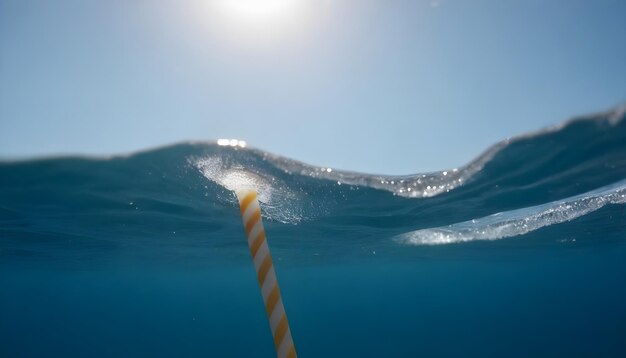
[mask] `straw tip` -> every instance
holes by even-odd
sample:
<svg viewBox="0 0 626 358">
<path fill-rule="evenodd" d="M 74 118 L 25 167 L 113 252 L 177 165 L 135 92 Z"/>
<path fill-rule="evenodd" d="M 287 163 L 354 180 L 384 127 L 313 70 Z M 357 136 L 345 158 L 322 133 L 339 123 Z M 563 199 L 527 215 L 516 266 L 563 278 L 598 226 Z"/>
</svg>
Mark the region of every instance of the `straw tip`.
<svg viewBox="0 0 626 358">
<path fill-rule="evenodd" d="M 236 188 L 234 191 L 236 195 L 239 199 L 242 199 L 247 195 L 252 192 L 256 194 L 256 190 L 254 188 L 250 187 L 238 187 L 240 188 Z"/>
</svg>

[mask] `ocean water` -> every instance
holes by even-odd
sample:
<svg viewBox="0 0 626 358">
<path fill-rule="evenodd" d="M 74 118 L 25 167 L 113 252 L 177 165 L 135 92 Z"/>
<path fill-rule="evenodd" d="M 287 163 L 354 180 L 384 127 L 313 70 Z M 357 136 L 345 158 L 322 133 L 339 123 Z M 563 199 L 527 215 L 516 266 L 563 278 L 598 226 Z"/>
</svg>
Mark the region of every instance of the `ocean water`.
<svg viewBox="0 0 626 358">
<path fill-rule="evenodd" d="M 239 142 L 185 143 L 122 156 L 103 158 L 68 157 L 0 162 L 0 357 L 274 357 L 274 347 L 232 188 L 249 184 L 258 188 L 269 243 L 298 355 L 305 357 L 526 357 L 535 356 L 626 357 L 626 116 L 624 107 L 605 113 L 575 119 L 551 128 L 499 142 L 464 167 L 407 176 L 368 175 L 312 166 L 250 148 Z"/>
</svg>

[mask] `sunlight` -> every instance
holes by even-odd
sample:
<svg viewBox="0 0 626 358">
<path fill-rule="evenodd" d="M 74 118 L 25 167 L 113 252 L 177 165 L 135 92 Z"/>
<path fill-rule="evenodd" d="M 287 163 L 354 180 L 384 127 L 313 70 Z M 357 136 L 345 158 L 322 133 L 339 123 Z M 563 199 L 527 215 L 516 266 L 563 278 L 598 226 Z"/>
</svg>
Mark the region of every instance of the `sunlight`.
<svg viewBox="0 0 626 358">
<path fill-rule="evenodd" d="M 224 45 L 251 49 L 268 48 L 278 46 L 288 46 L 302 40 L 306 33 L 314 24 L 319 26 L 329 5 L 328 0 L 199 0 L 198 4 L 202 7 L 198 17 Z"/>
<path fill-rule="evenodd" d="M 278 22 L 289 19 L 297 9 L 298 2 L 295 0 L 221 0 L 216 1 L 217 9 L 223 16 L 228 18 L 232 21 L 236 21 L 241 23 L 241 25 L 274 25 Z"/>
</svg>

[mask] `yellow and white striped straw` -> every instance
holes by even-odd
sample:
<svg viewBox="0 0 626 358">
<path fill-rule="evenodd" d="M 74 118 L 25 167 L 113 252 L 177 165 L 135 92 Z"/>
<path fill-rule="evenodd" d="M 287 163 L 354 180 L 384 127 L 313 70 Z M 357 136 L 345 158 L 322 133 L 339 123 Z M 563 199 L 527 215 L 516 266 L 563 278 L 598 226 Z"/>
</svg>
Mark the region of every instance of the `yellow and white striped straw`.
<svg viewBox="0 0 626 358">
<path fill-rule="evenodd" d="M 278 358 L 287 358 L 297 357 L 293 341 L 289 327 L 269 249 L 261 217 L 261 213 L 256 191 L 252 189 L 242 189 L 236 191 L 245 230 L 252 257 L 270 325 Z"/>
</svg>

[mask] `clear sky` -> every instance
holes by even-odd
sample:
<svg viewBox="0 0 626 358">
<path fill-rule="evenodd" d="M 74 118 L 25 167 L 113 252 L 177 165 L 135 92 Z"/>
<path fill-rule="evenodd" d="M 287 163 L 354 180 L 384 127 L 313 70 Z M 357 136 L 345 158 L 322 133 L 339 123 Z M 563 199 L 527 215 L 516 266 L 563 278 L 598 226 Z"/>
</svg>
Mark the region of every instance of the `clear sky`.
<svg viewBox="0 0 626 358">
<path fill-rule="evenodd" d="M 606 110 L 626 101 L 626 1 L 620 0 L 423 0 L 189 0 L 58 0 L 52 1 L 0 0 L 0 157 L 7 158 L 68 153 L 97 154 L 121 153 L 185 140 L 244 139 L 252 146 L 313 164 L 373 173 L 404 174 L 460 166 L 500 139 L 556 123 L 575 115 Z"/>
</svg>

